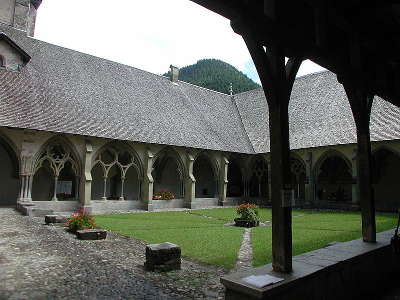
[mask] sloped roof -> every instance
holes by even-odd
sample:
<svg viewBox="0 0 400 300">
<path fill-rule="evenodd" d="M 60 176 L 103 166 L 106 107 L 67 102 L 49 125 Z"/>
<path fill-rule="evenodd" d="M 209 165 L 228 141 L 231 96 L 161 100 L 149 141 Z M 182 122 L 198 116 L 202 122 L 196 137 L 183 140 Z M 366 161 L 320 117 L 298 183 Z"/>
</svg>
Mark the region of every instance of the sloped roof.
<svg viewBox="0 0 400 300">
<path fill-rule="evenodd" d="M 27 37 L 23 33 L 6 26 L 0 26 L 1 30 L 33 58 L 21 72 L 15 72 L 0 70 L 0 126 L 34 129 L 124 140 L 246 153 L 254 152 L 240 119 L 235 105 L 230 96 L 182 82 L 174 84 L 168 78 L 96 57 L 53 45 Z"/>
<path fill-rule="evenodd" d="M 231 96 L 179 81 L 177 85 L 165 77 L 26 37 L 24 32 L 20 32 L 6 26 L 0 26 L 2 31 L 33 58 L 20 72 L 0 70 L 0 126 L 34 129 L 124 140 L 244 153 L 258 153 L 269 152 L 268 106 L 262 88 Z M 342 85 L 338 83 L 334 74 L 330 72 L 321 72 L 296 79 L 289 107 L 291 149 L 296 149 L 341 144 L 356 143 L 356 134 L 354 120 Z M 371 125 L 371 137 L 373 141 L 400 139 L 400 108 L 376 97 L 372 108 Z"/>
<path fill-rule="evenodd" d="M 289 117 L 290 145 L 291 149 L 297 149 L 340 144 L 356 143 L 356 132 L 354 119 L 343 87 L 337 80 L 335 74 L 325 71 L 297 78 L 295 81 L 289 106 Z M 235 100 L 240 110 L 241 117 L 256 152 L 270 152 L 268 120 L 268 107 L 262 88 L 255 90 L 235 95 Z M 400 139 L 400 108 L 393 105 L 376 96 L 372 107 L 370 128 L 372 141 Z"/>
</svg>

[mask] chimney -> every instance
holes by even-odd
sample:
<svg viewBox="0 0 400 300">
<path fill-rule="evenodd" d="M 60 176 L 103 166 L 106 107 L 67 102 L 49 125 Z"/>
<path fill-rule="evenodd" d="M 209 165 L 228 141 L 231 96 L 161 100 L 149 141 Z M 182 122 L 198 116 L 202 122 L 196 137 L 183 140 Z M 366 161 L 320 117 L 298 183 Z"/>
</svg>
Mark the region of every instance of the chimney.
<svg viewBox="0 0 400 300">
<path fill-rule="evenodd" d="M 179 68 L 175 66 L 171 65 L 170 66 L 170 71 L 171 75 L 170 80 L 175 83 L 178 82 L 179 78 Z"/>
<path fill-rule="evenodd" d="M 26 32 L 28 36 L 33 36 L 35 27 L 36 16 L 37 10 L 41 4 L 42 0 L 0 0 L 2 2 L 0 5 L 0 23 L 6 24 L 15 28 Z"/>
</svg>

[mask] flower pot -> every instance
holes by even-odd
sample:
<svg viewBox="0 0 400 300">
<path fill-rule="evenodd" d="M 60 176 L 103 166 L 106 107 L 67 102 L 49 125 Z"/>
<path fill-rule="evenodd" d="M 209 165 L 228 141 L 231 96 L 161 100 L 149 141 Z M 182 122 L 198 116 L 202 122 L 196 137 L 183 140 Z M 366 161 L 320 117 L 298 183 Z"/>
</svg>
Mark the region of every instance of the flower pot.
<svg viewBox="0 0 400 300">
<path fill-rule="evenodd" d="M 245 227 L 249 228 L 251 227 L 255 227 L 259 226 L 259 221 L 257 220 L 251 220 L 236 218 L 235 220 L 234 218 L 235 226 L 241 227 Z"/>
</svg>

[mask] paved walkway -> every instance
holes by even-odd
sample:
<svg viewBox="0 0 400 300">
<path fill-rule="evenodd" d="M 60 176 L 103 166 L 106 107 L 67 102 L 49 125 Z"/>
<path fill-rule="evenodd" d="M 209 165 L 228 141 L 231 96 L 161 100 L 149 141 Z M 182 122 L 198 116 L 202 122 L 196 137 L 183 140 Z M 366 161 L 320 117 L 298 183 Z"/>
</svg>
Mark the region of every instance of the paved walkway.
<svg viewBox="0 0 400 300">
<path fill-rule="evenodd" d="M 0 209 L 0 300 L 11 299 L 141 299 L 223 299 L 223 288 L 218 279 L 227 271 L 222 269 L 183 259 L 182 264 L 182 270 L 165 273 L 159 273 L 147 272 L 143 270 L 145 247 L 143 242 L 130 238 L 126 238 L 112 234 L 104 241 L 80 241 L 59 226 L 48 226 L 43 224 L 43 218 L 31 218 L 22 216 L 11 209 Z"/>
</svg>

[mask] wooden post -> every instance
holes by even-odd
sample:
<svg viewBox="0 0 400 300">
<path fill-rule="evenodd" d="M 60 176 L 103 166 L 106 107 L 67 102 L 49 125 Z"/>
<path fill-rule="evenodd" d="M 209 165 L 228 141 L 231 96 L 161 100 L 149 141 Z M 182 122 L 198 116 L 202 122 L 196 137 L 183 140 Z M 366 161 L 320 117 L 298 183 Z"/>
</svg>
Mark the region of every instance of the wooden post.
<svg viewBox="0 0 400 300">
<path fill-rule="evenodd" d="M 290 195 L 291 184 L 290 169 L 289 128 L 288 106 L 291 92 L 296 75 L 302 61 L 301 57 L 290 58 L 286 64 L 283 49 L 277 45 L 273 45 L 264 51 L 264 45 L 257 41 L 248 26 L 238 23 L 232 23 L 232 27 L 241 34 L 247 46 L 252 57 L 261 81 L 268 104 L 269 110 L 269 123 L 271 147 L 271 154 L 272 218 L 272 264 L 275 271 L 282 272 L 291 272 L 292 268 L 292 242 L 291 219 L 291 203 L 287 202 L 286 195 Z"/>
<path fill-rule="evenodd" d="M 369 126 L 371 110 L 373 99 L 373 95 L 369 95 L 364 91 L 348 83 L 344 82 L 343 84 L 352 110 L 356 126 L 357 136 L 357 166 L 358 194 L 361 208 L 362 218 L 362 226 L 363 240 L 366 242 L 376 242 L 376 233 L 375 210 L 373 196 L 371 174 L 372 170 L 371 165 L 371 152 L 370 133 Z"/>
</svg>

